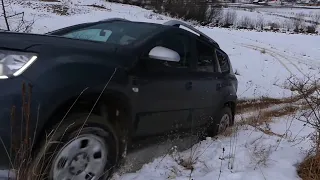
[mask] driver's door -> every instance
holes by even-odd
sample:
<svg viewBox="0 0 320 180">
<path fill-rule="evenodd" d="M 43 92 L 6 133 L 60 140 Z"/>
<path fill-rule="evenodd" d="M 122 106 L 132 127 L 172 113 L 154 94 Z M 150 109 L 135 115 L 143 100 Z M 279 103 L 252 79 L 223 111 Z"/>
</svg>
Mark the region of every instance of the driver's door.
<svg viewBox="0 0 320 180">
<path fill-rule="evenodd" d="M 153 43 L 149 45 L 146 52 L 150 52 L 153 47 L 160 46 L 171 49 L 180 55 L 180 61 L 178 62 L 167 61 L 155 59 L 149 57 L 143 56 L 139 63 L 140 69 L 139 73 L 133 74 L 133 88 L 137 88 L 138 91 L 135 96 L 137 115 L 135 124 L 137 125 L 136 131 L 134 135 L 136 137 L 161 135 L 165 135 L 175 133 L 178 129 L 188 128 L 191 123 L 191 114 L 192 104 L 191 100 L 192 92 L 192 82 L 190 81 L 192 61 L 194 53 L 192 53 L 192 49 L 193 43 L 190 38 L 182 33 L 176 34 L 169 34 L 162 37 Z"/>
</svg>

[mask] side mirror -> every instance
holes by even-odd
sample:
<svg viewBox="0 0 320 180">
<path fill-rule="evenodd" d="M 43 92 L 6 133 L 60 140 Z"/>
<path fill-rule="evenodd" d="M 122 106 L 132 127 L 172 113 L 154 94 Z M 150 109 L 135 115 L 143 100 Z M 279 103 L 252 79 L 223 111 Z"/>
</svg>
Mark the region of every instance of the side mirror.
<svg viewBox="0 0 320 180">
<path fill-rule="evenodd" d="M 180 60 L 180 56 L 176 51 L 160 46 L 155 46 L 149 53 L 149 58 L 153 58 L 154 59 L 166 61 L 179 62 Z"/>
</svg>

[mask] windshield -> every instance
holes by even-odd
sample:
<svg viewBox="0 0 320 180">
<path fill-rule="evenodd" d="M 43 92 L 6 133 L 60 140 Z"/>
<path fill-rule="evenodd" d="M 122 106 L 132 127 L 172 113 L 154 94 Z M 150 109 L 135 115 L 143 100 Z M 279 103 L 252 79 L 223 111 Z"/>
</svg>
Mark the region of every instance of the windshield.
<svg viewBox="0 0 320 180">
<path fill-rule="evenodd" d="M 82 28 L 75 29 L 67 31 L 61 30 L 63 31 L 55 31 L 52 35 L 56 35 L 76 39 L 95 41 L 113 43 L 123 45 L 127 45 L 142 37 L 153 30 L 157 28 L 157 25 L 153 24 L 141 23 L 126 21 L 114 21 L 110 22 L 103 22 Z"/>
</svg>

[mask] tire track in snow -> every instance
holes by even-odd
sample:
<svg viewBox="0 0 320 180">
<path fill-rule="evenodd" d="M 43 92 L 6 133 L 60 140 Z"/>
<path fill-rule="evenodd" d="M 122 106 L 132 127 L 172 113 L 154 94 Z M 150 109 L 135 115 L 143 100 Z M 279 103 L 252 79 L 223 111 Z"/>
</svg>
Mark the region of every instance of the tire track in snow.
<svg viewBox="0 0 320 180">
<path fill-rule="evenodd" d="M 304 72 L 294 63 L 290 59 L 283 55 L 268 48 L 261 47 L 254 45 L 252 45 L 244 44 L 242 42 L 241 46 L 244 47 L 249 48 L 254 50 L 265 51 L 265 53 L 273 57 L 280 62 L 283 67 L 285 67 L 288 72 L 292 75 L 294 75 L 294 74 L 286 64 L 283 60 L 285 60 L 303 75 L 305 76 Z"/>
<path fill-rule="evenodd" d="M 273 47 L 269 48 L 262 47 L 257 45 L 250 45 L 258 48 L 262 48 L 267 50 L 275 54 L 276 54 L 284 59 L 286 59 L 288 61 L 297 68 L 298 68 L 297 64 L 296 64 L 292 62 L 301 63 L 308 66 L 317 66 L 315 67 L 320 68 L 320 60 L 312 59 L 304 57 L 299 58 L 291 55 L 287 53 L 285 53 L 278 49 Z"/>
<path fill-rule="evenodd" d="M 310 66 L 317 66 L 317 68 L 320 68 L 320 59 L 316 59 L 304 57 L 299 58 L 295 57 L 296 53 L 292 52 L 290 52 L 294 55 L 290 55 L 289 53 L 283 53 L 283 51 L 287 51 L 288 50 L 283 50 L 272 47 L 268 48 L 267 47 L 263 47 L 256 45 L 252 45 L 255 46 L 267 49 L 274 52 L 278 54 L 282 54 L 281 56 L 285 57 L 291 61 L 293 60 L 300 63 Z M 239 36 L 235 34 L 231 33 L 227 33 L 234 36 L 239 37 L 243 39 L 251 41 L 255 43 L 267 46 L 271 46 L 270 44 L 263 42 L 252 39 L 247 37 Z M 277 52 L 273 50 L 277 50 L 279 52 Z M 304 60 L 301 60 L 302 59 Z"/>
</svg>

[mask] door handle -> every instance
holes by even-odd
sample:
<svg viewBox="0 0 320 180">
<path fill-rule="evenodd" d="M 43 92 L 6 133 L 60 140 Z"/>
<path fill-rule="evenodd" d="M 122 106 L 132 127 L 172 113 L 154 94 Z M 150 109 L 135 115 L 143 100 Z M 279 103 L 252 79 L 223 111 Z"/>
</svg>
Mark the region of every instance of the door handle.
<svg viewBox="0 0 320 180">
<path fill-rule="evenodd" d="M 218 90 L 219 90 L 226 87 L 231 86 L 231 83 L 228 83 L 224 82 L 222 83 L 218 83 L 216 87 L 217 89 Z"/>
<path fill-rule="evenodd" d="M 132 82 L 133 85 L 144 85 L 149 83 L 149 80 L 147 79 L 133 79 Z"/>
<path fill-rule="evenodd" d="M 186 89 L 188 90 L 192 89 L 192 82 L 187 82 L 185 86 Z"/>
<path fill-rule="evenodd" d="M 220 90 L 222 88 L 222 84 L 220 83 L 219 82 L 216 86 L 216 90 Z"/>
</svg>

